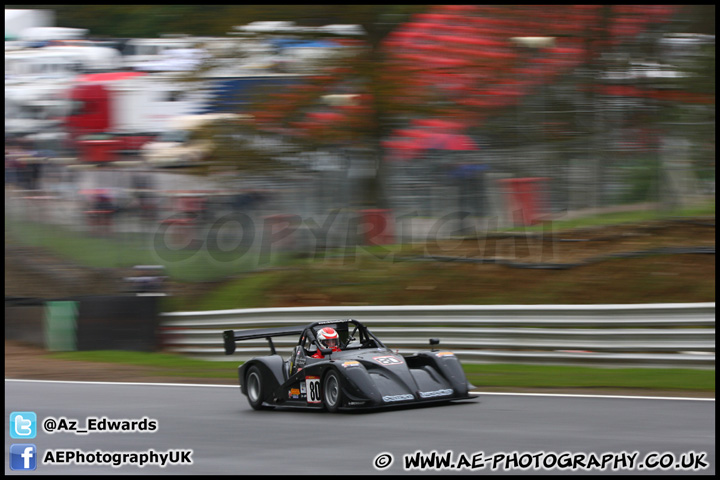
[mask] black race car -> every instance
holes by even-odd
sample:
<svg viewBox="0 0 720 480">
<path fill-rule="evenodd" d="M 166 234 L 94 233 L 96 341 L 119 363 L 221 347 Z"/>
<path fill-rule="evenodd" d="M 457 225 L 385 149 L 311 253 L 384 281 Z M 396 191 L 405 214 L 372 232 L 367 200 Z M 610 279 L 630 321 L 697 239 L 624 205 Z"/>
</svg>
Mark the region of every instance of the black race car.
<svg viewBox="0 0 720 480">
<path fill-rule="evenodd" d="M 355 319 L 316 322 L 305 326 L 271 328 L 240 331 L 227 330 L 223 332 L 225 353 L 229 355 L 234 352 L 238 341 L 263 338 L 268 340 L 271 353 L 266 356 L 256 357 L 239 366 L 238 371 L 241 392 L 246 395 L 252 408 L 257 410 L 277 406 L 290 406 L 323 409 L 333 412 L 341 410 L 378 408 L 414 404 L 425 404 L 472 398 L 468 391 L 474 387 L 468 382 L 458 359 L 452 352 L 433 350 L 404 355 L 392 352 L 362 324 Z M 299 341 L 286 361 L 276 352 L 272 337 L 299 335 Z M 331 326 L 339 336 L 339 352 L 324 347 L 317 339 L 319 330 Z M 430 339 L 431 345 L 437 345 L 437 340 Z"/>
</svg>

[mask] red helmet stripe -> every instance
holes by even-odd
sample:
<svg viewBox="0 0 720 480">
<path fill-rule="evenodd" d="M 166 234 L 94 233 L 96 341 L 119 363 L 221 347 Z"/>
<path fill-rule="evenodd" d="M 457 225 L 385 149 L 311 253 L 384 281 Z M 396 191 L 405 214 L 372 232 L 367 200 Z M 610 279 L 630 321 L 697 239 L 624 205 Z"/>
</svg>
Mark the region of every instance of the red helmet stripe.
<svg viewBox="0 0 720 480">
<path fill-rule="evenodd" d="M 338 338 L 338 336 L 337 332 L 333 329 L 329 327 L 324 327 L 326 328 L 321 329 L 321 333 L 323 334 L 324 338 L 331 339 Z"/>
</svg>

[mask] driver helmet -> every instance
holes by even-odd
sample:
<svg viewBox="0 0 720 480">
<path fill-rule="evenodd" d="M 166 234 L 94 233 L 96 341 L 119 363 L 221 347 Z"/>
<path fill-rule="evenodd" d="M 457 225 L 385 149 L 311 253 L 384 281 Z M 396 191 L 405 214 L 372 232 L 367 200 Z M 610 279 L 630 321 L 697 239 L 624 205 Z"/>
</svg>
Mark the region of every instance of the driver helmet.
<svg viewBox="0 0 720 480">
<path fill-rule="evenodd" d="M 333 328 L 329 327 L 325 327 L 318 331 L 317 338 L 320 344 L 324 348 L 330 348 L 334 351 L 339 350 L 338 346 L 339 338 L 338 334 Z"/>
</svg>

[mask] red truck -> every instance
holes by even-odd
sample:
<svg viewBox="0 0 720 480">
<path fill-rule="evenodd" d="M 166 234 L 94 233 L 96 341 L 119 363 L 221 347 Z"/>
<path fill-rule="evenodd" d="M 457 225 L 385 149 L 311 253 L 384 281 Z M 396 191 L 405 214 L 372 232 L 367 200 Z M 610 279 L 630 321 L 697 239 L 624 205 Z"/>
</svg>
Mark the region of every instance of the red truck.
<svg viewBox="0 0 720 480">
<path fill-rule="evenodd" d="M 137 72 L 110 72 L 79 76 L 68 94 L 73 106 L 64 121 L 73 146 L 77 148 L 83 161 L 102 162 L 118 159 L 118 154 L 137 152 L 143 145 L 168 129 L 170 119 L 197 112 L 201 108 L 202 94 L 168 78 Z"/>
</svg>

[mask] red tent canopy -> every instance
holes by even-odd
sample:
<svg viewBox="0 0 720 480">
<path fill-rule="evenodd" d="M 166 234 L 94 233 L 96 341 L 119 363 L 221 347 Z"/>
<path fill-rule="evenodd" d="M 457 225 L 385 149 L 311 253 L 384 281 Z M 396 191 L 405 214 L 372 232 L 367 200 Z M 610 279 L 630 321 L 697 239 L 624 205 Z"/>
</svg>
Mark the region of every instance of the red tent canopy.
<svg viewBox="0 0 720 480">
<path fill-rule="evenodd" d="M 143 72 L 127 71 L 121 72 L 111 72 L 88 74 L 81 75 L 77 77 L 77 81 L 82 82 L 106 82 L 122 80 L 135 77 L 143 76 L 146 74 Z"/>
</svg>

